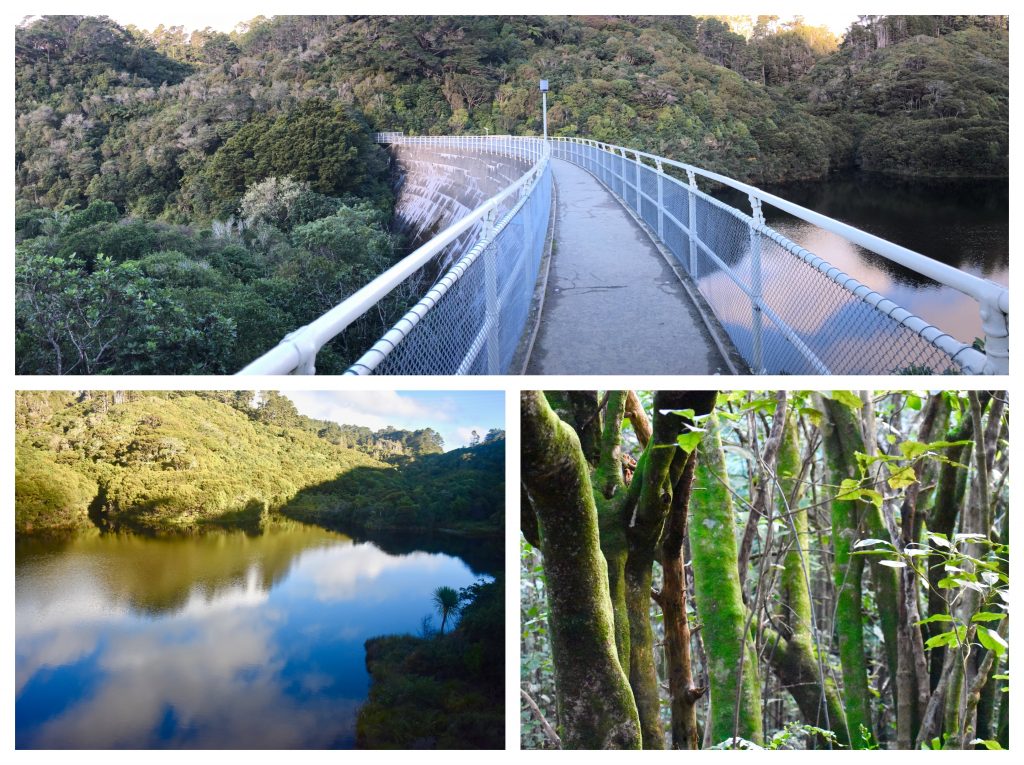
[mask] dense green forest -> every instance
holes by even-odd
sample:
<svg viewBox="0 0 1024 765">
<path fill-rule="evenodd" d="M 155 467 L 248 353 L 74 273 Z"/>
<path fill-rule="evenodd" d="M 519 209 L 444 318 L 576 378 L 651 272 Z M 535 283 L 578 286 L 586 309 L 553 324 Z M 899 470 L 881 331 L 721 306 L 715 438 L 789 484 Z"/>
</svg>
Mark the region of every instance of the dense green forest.
<svg viewBox="0 0 1024 765">
<path fill-rule="evenodd" d="M 551 81 L 549 122 L 552 133 L 619 142 L 759 183 L 815 178 L 847 166 L 903 175 L 1004 176 L 1008 173 L 1008 20 L 1002 16 L 862 16 L 840 41 L 826 30 L 773 17 L 505 17 L 355 16 L 255 18 L 229 34 L 160 27 L 152 31 L 121 27 L 105 17 L 60 16 L 35 19 L 16 29 L 16 358 L 19 373 L 224 373 L 236 371 L 290 332 L 323 313 L 396 260 L 407 245 L 389 230 L 394 200 L 386 153 L 371 141 L 374 129 L 412 133 L 540 133 L 539 76 Z M 396 296 L 321 352 L 317 365 L 323 372 L 340 372 L 388 326 L 410 296 Z"/>
<path fill-rule="evenodd" d="M 1004 391 L 881 392 L 529 391 L 522 393 L 521 713 L 523 745 L 530 748 L 637 749 L 1006 749 L 1009 745 L 1009 403 Z"/>
<path fill-rule="evenodd" d="M 366 644 L 366 663 L 372 679 L 368 700 L 360 709 L 357 727 L 357 745 L 364 749 L 503 749 L 505 744 L 504 690 L 505 643 L 504 616 L 504 578 L 500 574 L 496 580 L 486 583 L 480 582 L 458 593 L 458 623 L 453 631 L 436 633 L 428 628 L 422 636 L 392 635 L 370 639 Z"/>
<path fill-rule="evenodd" d="M 91 527 L 152 533 L 186 533 L 215 528 L 242 528 L 254 533 L 280 515 L 350 530 L 423 532 L 452 531 L 464 534 L 502 534 L 504 511 L 504 431 L 491 430 L 478 445 L 443 453 L 441 435 L 429 428 L 412 431 L 348 426 L 299 415 L 291 401 L 276 392 L 91 392 L 20 392 L 16 398 L 16 435 L 15 526 L 17 535 L 68 533 Z"/>
</svg>

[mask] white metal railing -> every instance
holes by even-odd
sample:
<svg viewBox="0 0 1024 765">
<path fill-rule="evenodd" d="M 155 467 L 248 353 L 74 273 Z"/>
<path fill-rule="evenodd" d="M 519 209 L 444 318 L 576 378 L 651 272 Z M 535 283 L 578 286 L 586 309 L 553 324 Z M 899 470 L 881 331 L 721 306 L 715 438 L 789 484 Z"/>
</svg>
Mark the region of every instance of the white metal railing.
<svg viewBox="0 0 1024 765">
<path fill-rule="evenodd" d="M 377 135 L 382 141 L 471 152 L 519 159 L 531 163 L 528 170 L 514 183 L 453 224 L 316 320 L 286 336 L 280 344 L 244 368 L 239 374 L 314 374 L 317 352 L 467 232 L 472 234 L 463 252 L 445 255 L 456 263 L 407 314 L 348 371 L 352 374 L 367 374 L 376 370 L 409 374 L 474 372 L 496 374 L 506 371 L 526 319 L 547 227 L 550 196 L 549 147 L 539 140 L 509 136 L 431 136 L 411 137 L 388 133 Z M 427 338 L 429 325 L 447 314 L 449 327 L 442 337 Z M 388 363 L 387 358 L 402 359 L 402 364 Z M 476 322 L 468 319 L 479 306 Z M 516 279 L 504 273 L 510 266 Z"/>
<path fill-rule="evenodd" d="M 458 239 L 461 250 L 447 261 L 455 263 L 413 308 L 347 371 L 351 374 L 504 373 L 525 321 L 547 227 L 550 186 L 549 156 L 567 160 L 591 172 L 638 214 L 690 275 L 754 373 L 813 373 L 817 374 L 919 372 L 1008 373 L 1009 293 L 1005 287 L 969 274 L 725 176 L 670 159 L 611 144 L 580 138 L 539 139 L 508 136 L 404 136 L 399 133 L 380 133 L 378 141 L 520 158 L 532 163 L 526 174 L 311 324 L 288 335 L 281 344 L 245 368 L 241 374 L 314 373 L 316 354 L 323 346 Z M 978 304 L 985 336 L 984 354 L 916 316 L 766 225 L 761 204 L 768 204 L 973 298 Z M 749 215 L 716 199 L 697 187 L 697 175 L 746 193 L 752 207 Z M 686 175 L 685 181 L 666 172 L 671 167 Z"/>
<path fill-rule="evenodd" d="M 960 370 L 971 373 L 1008 374 L 1009 294 L 1005 287 L 962 271 L 733 179 L 690 165 L 629 148 L 581 138 L 552 138 L 553 156 L 577 164 L 598 177 L 650 226 L 693 278 L 754 372 L 839 373 Z M 961 342 L 844 273 L 765 224 L 761 204 L 767 204 L 835 234 L 882 257 L 969 296 L 978 303 L 985 336 L 984 354 Z M 750 215 L 715 199 L 697 187 L 697 175 L 743 192 L 751 202 Z M 686 182 L 664 172 L 670 166 L 686 174 Z M 738 302 L 747 302 L 749 315 L 737 316 Z"/>
</svg>

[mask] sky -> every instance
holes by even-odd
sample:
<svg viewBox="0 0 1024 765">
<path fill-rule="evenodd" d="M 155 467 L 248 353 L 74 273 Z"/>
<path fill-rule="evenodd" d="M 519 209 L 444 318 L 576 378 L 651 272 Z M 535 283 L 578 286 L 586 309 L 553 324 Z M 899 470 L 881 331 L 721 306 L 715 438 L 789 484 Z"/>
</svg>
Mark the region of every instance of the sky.
<svg viewBox="0 0 1024 765">
<path fill-rule="evenodd" d="M 106 14 L 123 25 L 131 24 L 150 31 L 162 23 L 166 26 L 182 26 L 189 31 L 207 27 L 226 32 L 232 31 L 238 23 L 262 15 L 270 16 L 277 12 L 295 13 L 384 12 L 391 13 L 430 12 L 481 13 L 479 3 L 456 0 L 429 0 L 418 3 L 399 1 L 388 5 L 386 9 L 360 2 L 342 5 L 305 0 L 289 5 L 274 2 L 238 4 L 232 3 L 209 4 L 185 0 L 166 6 L 116 0 L 110 0 L 93 8 L 93 3 L 49 3 L 58 7 L 55 12 L 86 12 Z M 863 7 L 856 4 L 832 3 L 748 2 L 728 1 L 687 8 L 685 12 L 729 14 L 776 14 L 788 19 L 797 14 L 802 15 L 808 24 L 828 26 L 836 35 L 842 35 L 857 15 L 856 10 Z M 513 10 L 522 13 L 660 13 L 681 11 L 665 2 L 644 2 L 625 4 L 620 0 L 593 0 L 542 2 L 519 0 Z M 59 9 L 65 5 L 84 8 L 83 10 Z M 513 8 L 493 8 L 500 14 Z"/>
<path fill-rule="evenodd" d="M 270 16 L 276 13 L 446 13 L 479 14 L 482 10 L 478 0 L 393 0 L 384 7 L 360 0 L 340 4 L 329 0 L 293 0 L 288 4 L 279 2 L 215 3 L 181 0 L 169 6 L 155 5 L 127 0 L 44 0 L 31 8 L 32 13 L 82 13 L 105 14 L 121 23 L 151 30 L 162 23 L 167 26 L 179 25 L 190 31 L 207 27 L 229 33 L 240 22 L 262 15 Z M 808 24 L 828 26 L 836 35 L 842 35 L 858 14 L 873 11 L 917 14 L 962 13 L 965 7 L 963 0 L 889 0 L 884 4 L 836 0 L 828 3 L 803 0 L 721 0 L 681 7 L 666 0 L 636 0 L 626 3 L 621 0 L 517 0 L 516 4 L 483 9 L 498 13 L 591 14 L 650 14 L 679 13 L 739 15 L 774 14 L 786 20 L 801 14 Z M 986 3 L 982 11 L 993 13 L 1008 13 L 1010 2 Z M 30 11 L 17 11 L 19 19 Z"/>
<path fill-rule="evenodd" d="M 473 429 L 482 437 L 492 428 L 505 428 L 504 392 L 497 391 L 282 391 L 283 395 L 291 399 L 300 413 L 314 418 L 334 421 L 338 423 L 365 426 L 375 431 L 390 425 L 398 429 L 413 430 L 430 427 L 442 435 L 446 451 L 468 445 Z"/>
</svg>

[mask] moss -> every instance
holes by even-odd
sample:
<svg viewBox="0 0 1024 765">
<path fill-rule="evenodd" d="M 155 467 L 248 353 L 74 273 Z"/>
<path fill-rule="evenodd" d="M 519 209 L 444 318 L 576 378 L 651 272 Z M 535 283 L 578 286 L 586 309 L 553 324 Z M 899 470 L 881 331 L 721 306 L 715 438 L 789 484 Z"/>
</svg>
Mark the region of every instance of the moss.
<svg viewBox="0 0 1024 765">
<path fill-rule="evenodd" d="M 711 703 L 710 720 L 713 741 L 720 742 L 737 735 L 757 743 L 762 742 L 761 701 L 757 667 L 749 637 L 744 634 L 747 618 L 739 583 L 737 546 L 735 535 L 736 522 L 730 494 L 723 482 L 726 474 L 717 419 L 713 415 L 708 421 L 708 432 L 701 448 L 691 502 L 690 540 L 697 610 L 703 625 L 704 644 L 708 655 Z M 740 708 L 735 716 L 737 700 Z"/>
<path fill-rule="evenodd" d="M 556 699 L 564 747 L 586 749 L 639 748 L 641 741 L 636 704 L 620 664 L 615 639 L 615 626 L 606 565 L 599 540 L 598 517 L 587 464 L 574 431 L 556 416 L 541 393 L 525 391 L 521 394 L 523 480 L 537 514 L 547 584 L 552 652 L 555 670 Z"/>
<path fill-rule="evenodd" d="M 826 670 L 820 673 L 812 633 L 812 607 L 808 584 L 810 580 L 810 540 L 807 508 L 800 505 L 800 485 L 798 481 L 801 464 L 794 419 L 790 417 L 786 422 L 777 465 L 780 494 L 778 511 L 791 519 L 794 538 L 791 548 L 784 558 L 780 581 L 783 606 L 780 621 L 789 628 L 788 639 L 777 635 L 767 641 L 776 645 L 767 654 L 780 678 L 793 695 L 807 723 L 835 731 L 839 744 L 849 747 L 850 737 L 846 717 L 837 688 Z"/>
<path fill-rule="evenodd" d="M 862 593 L 864 556 L 852 555 L 852 547 L 859 537 L 859 517 L 863 503 L 832 498 L 831 513 L 834 560 L 833 571 L 836 588 L 835 631 L 838 641 L 844 688 L 844 703 L 848 726 L 853 735 L 852 745 L 859 748 L 868 745 L 858 733 L 862 728 L 872 732 L 864 636 Z M 850 410 L 842 404 L 823 398 L 825 451 L 829 483 L 837 487 L 844 478 L 854 477 L 856 463 L 849 440 L 860 430 Z"/>
<path fill-rule="evenodd" d="M 626 564 L 626 601 L 629 618 L 630 642 L 629 667 L 629 680 L 637 706 L 641 725 L 643 749 L 665 750 L 665 740 L 661 717 L 661 706 L 658 680 L 654 656 L 654 635 L 651 627 L 650 612 L 653 558 L 631 554 Z"/>
<path fill-rule="evenodd" d="M 595 495 L 598 510 L 600 546 L 606 562 L 608 583 L 613 613 L 615 638 L 617 653 L 624 673 L 629 674 L 630 638 L 629 617 L 626 602 L 626 591 L 625 568 L 627 557 L 627 545 L 619 502 L 606 500 L 599 495 Z"/>
<path fill-rule="evenodd" d="M 783 569 L 780 579 L 782 600 L 785 606 L 780 616 L 790 629 L 793 640 L 799 641 L 809 636 L 811 627 L 811 603 L 807 583 L 809 579 L 809 535 L 807 509 L 800 506 L 799 497 L 793 490 L 799 491 L 798 477 L 801 465 L 794 420 L 790 417 L 786 423 L 778 456 L 777 471 L 779 478 L 779 492 L 778 511 L 780 515 L 788 514 L 794 534 L 793 544 L 783 560 Z"/>
</svg>

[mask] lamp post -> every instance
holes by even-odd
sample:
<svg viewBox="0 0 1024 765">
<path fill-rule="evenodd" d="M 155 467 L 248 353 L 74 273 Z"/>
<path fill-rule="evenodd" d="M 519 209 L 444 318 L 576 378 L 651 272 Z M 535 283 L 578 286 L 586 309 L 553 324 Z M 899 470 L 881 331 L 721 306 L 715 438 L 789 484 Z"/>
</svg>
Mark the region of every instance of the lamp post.
<svg viewBox="0 0 1024 765">
<path fill-rule="evenodd" d="M 542 94 L 543 127 L 543 137 L 546 143 L 547 139 L 547 127 L 546 104 L 546 95 L 548 91 L 548 81 L 543 78 L 540 82 L 540 90 Z"/>
</svg>

